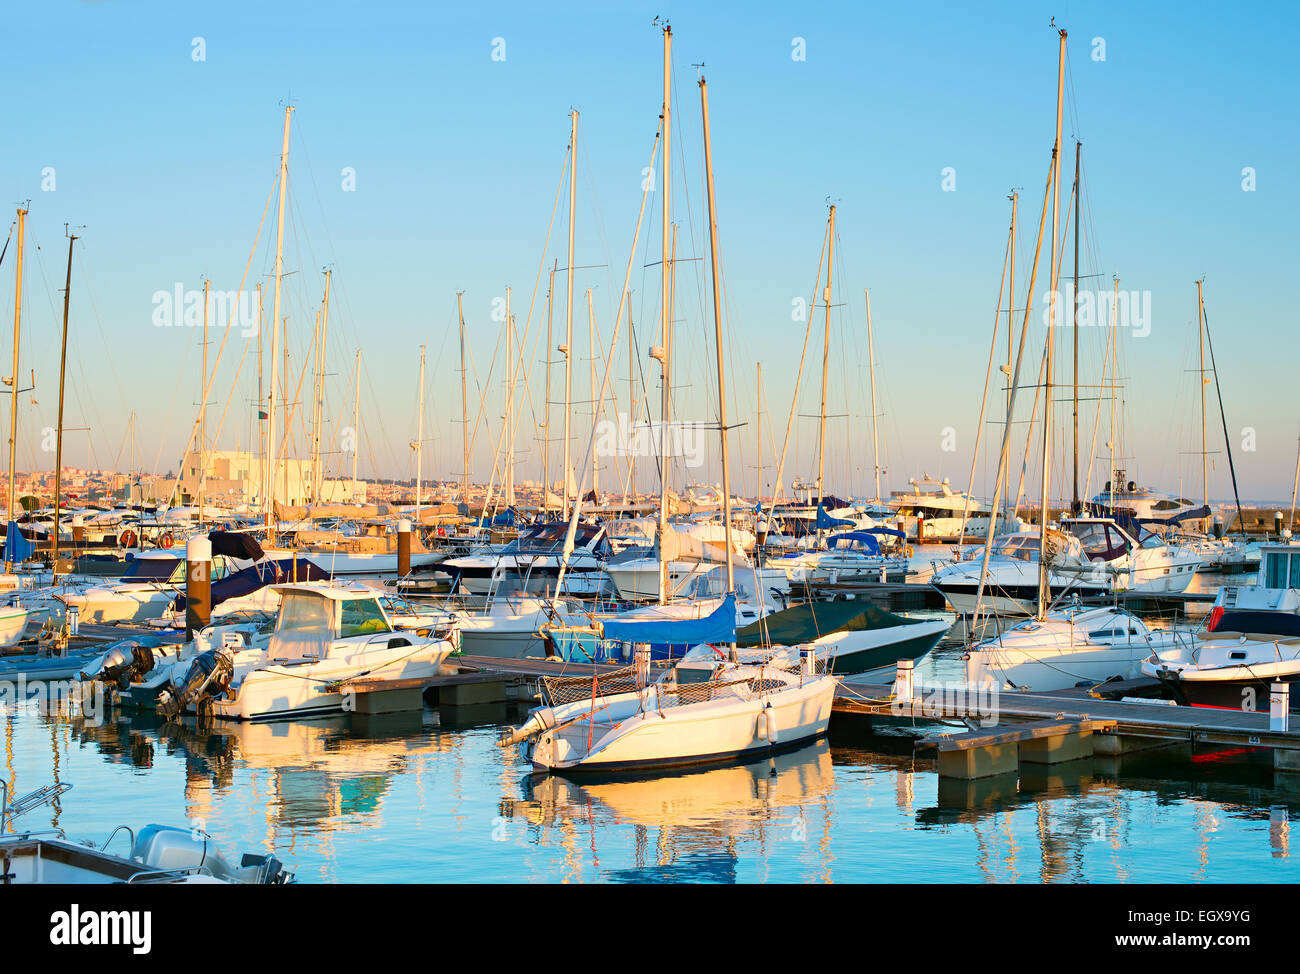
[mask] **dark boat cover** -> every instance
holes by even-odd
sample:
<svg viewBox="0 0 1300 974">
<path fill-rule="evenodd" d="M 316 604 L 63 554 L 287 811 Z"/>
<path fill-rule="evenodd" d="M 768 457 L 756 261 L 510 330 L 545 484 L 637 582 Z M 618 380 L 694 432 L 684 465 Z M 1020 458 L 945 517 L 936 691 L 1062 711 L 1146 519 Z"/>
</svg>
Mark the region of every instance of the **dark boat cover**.
<svg viewBox="0 0 1300 974">
<path fill-rule="evenodd" d="M 282 559 L 260 562 L 248 568 L 231 574 L 211 585 L 211 606 L 216 606 L 229 599 L 249 594 L 271 584 L 282 584 L 293 582 L 329 580 L 331 575 L 307 559 L 298 558 L 295 565 L 294 559 Z M 173 601 L 173 608 L 177 611 L 183 611 L 186 606 L 186 596 L 182 593 Z"/>
<path fill-rule="evenodd" d="M 751 647 L 769 644 L 783 646 L 805 643 L 834 632 L 875 630 L 913 624 L 917 621 L 896 615 L 871 604 L 865 605 L 859 601 L 838 600 L 806 603 L 770 614 L 764 619 L 737 630 L 736 641 L 738 647 Z"/>
</svg>

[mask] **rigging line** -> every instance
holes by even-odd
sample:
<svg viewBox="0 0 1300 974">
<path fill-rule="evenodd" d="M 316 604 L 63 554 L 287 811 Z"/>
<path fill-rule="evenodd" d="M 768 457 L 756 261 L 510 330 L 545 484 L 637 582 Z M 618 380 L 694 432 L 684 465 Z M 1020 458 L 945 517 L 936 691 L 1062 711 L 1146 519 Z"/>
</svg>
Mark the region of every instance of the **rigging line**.
<svg viewBox="0 0 1300 974">
<path fill-rule="evenodd" d="M 1244 517 L 1242 513 L 1237 480 L 1224 408 L 1208 321 L 1208 316 L 1205 314 L 1202 301 L 1201 315 L 1205 326 L 1205 333 L 1211 359 L 1211 365 L 1215 378 L 1215 386 L 1221 414 L 1225 445 L 1232 483 L 1239 525 L 1244 537 L 1245 525 Z"/>
<path fill-rule="evenodd" d="M 817 273 L 812 291 L 813 296 L 807 310 L 807 324 L 799 366 L 797 371 L 785 436 L 774 480 L 773 505 L 774 507 L 782 492 L 783 475 L 792 428 L 798 405 L 798 398 L 808 345 L 813 326 L 817 289 L 820 283 L 823 266 L 827 256 L 826 250 L 830 235 L 829 222 L 823 233 L 823 243 Z"/>
<path fill-rule="evenodd" d="M 206 403 L 211 391 L 211 385 L 214 378 L 231 331 L 238 308 L 238 301 L 231 309 L 231 317 L 227 322 L 224 334 L 211 372 L 205 376 L 200 403 Z M 254 259 L 276 187 L 274 185 L 269 193 L 253 244 L 240 283 L 239 291 L 243 291 Z M 199 432 L 199 416 L 196 415 L 189 439 L 181 457 L 182 466 L 192 449 Z M 168 498 L 168 507 L 175 497 L 183 478 L 179 474 Z M 200 472 L 200 487 L 206 480 L 206 464 Z"/>
</svg>

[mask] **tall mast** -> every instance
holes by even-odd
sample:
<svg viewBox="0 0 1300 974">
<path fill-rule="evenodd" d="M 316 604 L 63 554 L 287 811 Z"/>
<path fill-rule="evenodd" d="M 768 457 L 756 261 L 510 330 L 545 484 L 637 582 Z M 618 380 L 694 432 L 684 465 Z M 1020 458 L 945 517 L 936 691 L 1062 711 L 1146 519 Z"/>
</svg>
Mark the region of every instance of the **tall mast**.
<svg viewBox="0 0 1300 974">
<path fill-rule="evenodd" d="M 577 128 L 579 113 L 574 109 L 571 114 L 569 209 L 566 303 L 565 393 L 563 463 L 562 475 L 565 517 L 569 512 L 569 482 L 571 465 L 570 450 L 570 408 L 572 385 L 573 311 L 573 295 L 576 183 L 576 148 Z"/>
<path fill-rule="evenodd" d="M 547 296 L 547 335 L 545 347 L 545 382 L 543 420 L 542 455 L 543 459 L 542 496 L 542 513 L 549 511 L 550 484 L 549 479 L 549 455 L 551 407 L 551 362 L 549 357 L 553 346 L 552 322 L 554 282 L 558 261 L 557 259 L 550 274 Z M 462 358 L 463 356 L 463 320 L 462 322 Z"/>
<path fill-rule="evenodd" d="M 321 449 L 324 416 L 323 409 L 323 387 L 325 372 L 325 361 L 327 341 L 328 317 L 331 271 L 326 269 L 323 304 L 320 316 L 320 327 L 317 351 L 317 365 L 315 415 L 315 435 L 313 467 L 313 500 L 318 503 L 322 502 L 323 472 Z"/>
<path fill-rule="evenodd" d="M 200 385 L 201 399 L 199 414 L 200 429 L 199 436 L 199 478 L 198 489 L 199 511 L 199 524 L 203 525 L 205 514 L 206 451 L 206 408 L 208 377 L 208 324 L 210 280 L 205 278 L 203 290 L 204 303 L 202 325 L 202 377 Z"/>
<path fill-rule="evenodd" d="M 420 345 L 420 352 L 418 408 L 416 452 L 417 468 L 415 503 L 416 526 L 419 527 L 420 519 L 422 484 L 422 460 L 425 374 L 425 357 L 426 345 Z"/>
<path fill-rule="evenodd" d="M 73 246 L 77 238 L 75 234 L 69 234 L 68 262 L 63 313 L 57 429 L 54 498 L 53 543 L 53 578 L 57 580 L 59 569 L 59 548 L 62 451 L 67 342 Z M 128 475 L 128 500 L 130 496 L 130 479 Z"/>
<path fill-rule="evenodd" d="M 818 497 L 818 506 L 822 506 L 824 494 L 825 451 L 826 443 L 826 420 L 829 356 L 830 311 L 834 242 L 835 205 L 831 204 L 828 221 L 828 254 L 826 283 L 823 295 L 823 303 L 825 307 L 825 326 L 819 436 L 819 469 L 817 481 Z"/>
<path fill-rule="evenodd" d="M 1114 276 L 1114 297 L 1112 307 L 1111 340 L 1113 347 L 1111 358 L 1110 403 L 1111 414 L 1110 425 L 1108 482 L 1111 486 L 1107 500 L 1107 507 L 1113 510 L 1116 486 L 1114 482 L 1115 468 L 1116 402 L 1116 385 L 1119 373 L 1118 358 L 1118 338 L 1117 325 L 1119 277 Z"/>
<path fill-rule="evenodd" d="M 1198 351 L 1200 360 L 1199 381 L 1200 388 L 1202 457 L 1203 467 L 1203 504 L 1208 506 L 1208 461 L 1206 425 L 1206 408 L 1205 391 L 1206 383 L 1204 364 L 1204 323 L 1203 278 L 1196 281 L 1198 297 Z M 1206 517 L 1205 522 L 1205 531 L 1209 530 L 1210 519 Z"/>
<path fill-rule="evenodd" d="M 763 411 L 762 380 L 761 362 L 756 362 L 757 419 L 756 442 L 757 474 L 757 502 L 761 505 L 762 501 L 763 487 L 762 417 Z"/>
<path fill-rule="evenodd" d="M 256 402 L 256 417 L 258 424 L 258 450 L 260 462 L 259 470 L 264 471 L 266 460 L 266 447 L 265 422 L 263 411 L 264 403 L 263 350 L 263 330 L 262 326 L 263 310 L 262 285 L 259 281 L 255 286 L 257 302 L 258 344 L 258 390 Z M 262 483 L 257 487 L 259 494 L 262 489 Z"/>
<path fill-rule="evenodd" d="M 864 296 L 866 304 L 870 387 L 873 441 L 874 489 L 874 498 L 878 503 L 881 498 L 880 471 L 878 444 L 878 422 L 876 400 L 873 341 L 873 335 L 869 296 L 869 289 L 864 289 Z"/>
<path fill-rule="evenodd" d="M 356 351 L 355 364 L 355 382 L 354 405 L 353 436 L 352 481 L 353 498 L 355 501 L 355 487 L 358 477 L 359 435 L 359 405 L 362 351 L 359 347 Z"/>
<path fill-rule="evenodd" d="M 275 404 L 279 353 L 277 344 L 281 322 L 281 288 L 283 272 L 283 240 L 289 152 L 290 124 L 293 105 L 285 107 L 279 179 L 279 197 L 273 293 L 273 328 L 270 350 L 271 374 L 268 390 L 265 481 L 264 508 L 266 528 L 270 529 L 274 513 L 274 476 L 277 449 L 275 441 Z"/>
<path fill-rule="evenodd" d="M 507 440 L 507 448 L 504 491 L 505 502 L 508 507 L 514 505 L 514 425 L 515 365 L 513 330 L 514 319 L 511 309 L 511 289 L 508 285 L 506 289 L 506 329 L 505 340 L 507 356 L 507 397 L 504 421 L 504 434 Z"/>
<path fill-rule="evenodd" d="M 699 82 L 701 99 L 709 226 L 710 258 L 712 282 L 719 403 L 719 427 L 721 443 L 724 532 L 726 553 L 727 593 L 735 592 L 732 544 L 732 527 L 724 360 L 720 302 L 716 206 L 713 178 L 706 79 L 701 75 Z"/>
<path fill-rule="evenodd" d="M 595 367 L 596 348 L 593 298 L 592 287 L 587 287 L 586 294 L 588 308 L 589 342 L 590 349 L 589 360 L 589 382 L 591 390 L 593 426 L 603 403 L 598 402 L 600 391 L 596 384 Z M 599 497 L 598 484 L 598 474 L 599 468 L 598 455 L 594 454 L 591 459 L 592 467 L 592 490 L 595 496 Z"/>
<path fill-rule="evenodd" d="M 1049 318 L 1046 341 L 1045 358 L 1044 407 L 1040 522 L 1039 581 L 1037 616 L 1039 621 L 1045 619 L 1049 601 L 1049 581 L 1047 552 L 1049 495 L 1050 487 L 1052 378 L 1053 374 L 1053 342 L 1057 311 L 1056 300 L 1058 295 L 1057 280 L 1060 172 L 1059 167 L 1063 108 L 1064 73 L 1067 31 L 1059 29 L 1057 114 L 1052 166 L 1052 231 L 1049 271 Z"/>
<path fill-rule="evenodd" d="M 23 261 L 26 209 L 17 208 L 17 236 L 15 305 L 13 347 L 13 365 L 11 391 L 11 418 L 9 444 L 9 478 L 8 521 L 13 523 L 15 509 L 16 439 L 18 390 L 19 386 L 19 359 Z M 6 571 L 11 570 L 13 562 L 14 540 L 6 535 Z"/>
<path fill-rule="evenodd" d="M 663 159 L 660 186 L 662 211 L 661 230 L 661 339 L 663 352 L 661 390 L 659 543 L 660 569 L 659 602 L 663 605 L 668 595 L 668 572 L 665 549 L 668 526 L 668 465 L 667 460 L 668 428 L 671 406 L 671 299 L 672 285 L 670 264 L 671 248 L 670 236 L 673 232 L 670 204 L 671 144 L 671 52 L 672 34 L 670 25 L 663 26 L 663 97 L 661 115 L 661 132 L 663 139 Z"/>
<path fill-rule="evenodd" d="M 1081 142 L 1076 141 L 1076 154 L 1073 193 L 1075 206 L 1074 221 L 1074 265 L 1072 321 L 1073 345 L 1073 476 L 1072 513 L 1080 513 L 1079 477 L 1079 454 L 1078 450 L 1079 436 L 1079 343 L 1078 310 L 1079 254 L 1080 224 L 1080 160 Z"/>
<path fill-rule="evenodd" d="M 467 396 L 467 383 L 465 353 L 465 326 L 463 314 L 463 291 L 458 291 L 457 296 L 459 331 L 459 341 L 462 405 L 462 445 L 463 451 L 462 502 L 468 509 L 469 499 L 469 442 Z"/>
<path fill-rule="evenodd" d="M 1011 422 L 1011 409 L 1012 401 L 1011 374 L 1014 366 L 1015 338 L 1015 325 L 1014 321 L 1015 307 L 1014 290 L 1018 194 L 1014 189 L 1009 197 L 1012 203 L 1009 237 L 1010 241 L 1009 271 L 1008 327 L 1007 332 L 1008 338 L 1006 370 L 1007 379 L 1006 424 L 1009 429 Z M 994 532 L 995 526 L 991 521 L 987 530 L 990 534 Z M 1004 474 L 1009 474 L 1009 454 L 1005 466 Z M 1009 490 L 1009 476 L 1004 476 L 1003 480 Z"/>
</svg>

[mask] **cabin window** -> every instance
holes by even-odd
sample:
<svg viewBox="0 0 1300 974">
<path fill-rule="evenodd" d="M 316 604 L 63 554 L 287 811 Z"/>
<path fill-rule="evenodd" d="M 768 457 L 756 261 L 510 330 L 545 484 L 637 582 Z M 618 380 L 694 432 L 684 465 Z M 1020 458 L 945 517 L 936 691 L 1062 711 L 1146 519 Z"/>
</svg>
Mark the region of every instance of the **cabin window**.
<svg viewBox="0 0 1300 974">
<path fill-rule="evenodd" d="M 328 632 L 331 627 L 331 602 L 319 596 L 287 592 L 282 599 L 276 632 L 310 632 L 321 633 Z"/>
<path fill-rule="evenodd" d="M 376 599 L 359 599 L 343 602 L 340 637 L 359 636 L 392 631 Z"/>
<path fill-rule="evenodd" d="M 1264 555 L 1265 566 L 1262 572 L 1264 588 L 1300 588 L 1300 553 L 1269 552 Z"/>
</svg>

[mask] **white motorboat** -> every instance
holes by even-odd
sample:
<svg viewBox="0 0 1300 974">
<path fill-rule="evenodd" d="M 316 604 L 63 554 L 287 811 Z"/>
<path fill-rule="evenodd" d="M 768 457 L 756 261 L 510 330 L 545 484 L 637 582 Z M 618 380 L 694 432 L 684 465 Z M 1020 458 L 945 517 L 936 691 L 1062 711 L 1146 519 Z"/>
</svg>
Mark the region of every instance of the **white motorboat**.
<svg viewBox="0 0 1300 974">
<path fill-rule="evenodd" d="M 868 531 L 854 531 L 825 538 L 825 546 L 797 551 L 769 560 L 768 567 L 780 568 L 792 583 L 804 585 L 851 580 L 863 580 L 901 582 L 905 580 L 908 569 L 907 557 L 889 556 L 883 553 L 874 534 Z"/>
<path fill-rule="evenodd" d="M 1155 652 L 1140 665 L 1144 674 L 1161 680 L 1179 703 L 1251 711 L 1268 710 L 1273 683 L 1293 683 L 1300 679 L 1300 547 L 1287 544 L 1260 545 L 1260 579 L 1263 584 L 1221 587 L 1203 628 L 1192 641 Z M 1300 694 L 1291 696 L 1290 709 L 1300 710 Z"/>
<path fill-rule="evenodd" d="M 1065 518 L 1061 530 L 1048 529 L 1048 585 L 1054 596 L 1102 597 L 1118 591 L 1176 593 L 1184 591 L 1194 579 L 1201 558 L 1195 551 L 1147 532 L 1140 542 L 1109 518 Z M 983 609 L 993 615 L 1032 615 L 1038 598 L 1040 536 L 1036 526 L 994 538 L 983 588 Z M 975 549 L 967 559 L 939 568 L 931 578 L 931 585 L 940 591 L 958 614 L 975 613 L 984 551 Z"/>
<path fill-rule="evenodd" d="M 1081 684 L 1095 684 L 1114 679 L 1135 679 L 1142 660 L 1154 653 L 1176 646 L 1187 636 L 1167 630 L 1155 630 L 1124 609 L 1072 606 L 1047 612 L 1044 617 L 1026 620 L 973 647 L 967 655 L 967 685 L 1004 687 L 1015 690 L 1040 691 L 1068 689 Z"/>
<path fill-rule="evenodd" d="M 452 611 L 460 636 L 462 651 L 468 655 L 513 658 L 534 656 L 547 657 L 548 650 L 543 632 L 544 627 L 555 623 L 568 624 L 585 619 L 567 600 L 516 595 L 494 595 L 481 611 L 457 610 Z"/>
<path fill-rule="evenodd" d="M 127 826 L 118 826 L 98 847 L 90 841 L 72 842 L 60 828 L 11 831 L 13 818 L 54 801 L 73 787 L 67 782 L 49 785 L 10 801 L 4 781 L 0 780 L 0 881 L 7 885 L 51 884 L 68 885 L 125 883 L 138 885 L 208 883 L 278 885 L 294 883 L 295 879 L 273 855 L 243 855 L 238 866 L 227 861 L 217 850 L 211 836 L 202 830 L 150 824 L 136 832 Z M 121 833 L 130 843 L 120 854 L 107 849 Z M 51 941 L 58 943 L 58 914 L 54 914 Z"/>
<path fill-rule="evenodd" d="M 445 574 L 470 594 L 484 595 L 497 591 L 520 591 L 544 594 L 553 593 L 564 557 L 564 545 L 568 524 L 564 522 L 546 522 L 529 528 L 498 552 L 490 552 L 449 559 L 440 563 L 436 570 Z M 566 576 L 601 572 L 611 549 L 602 525 L 579 524 L 575 536 L 575 547 L 567 562 Z"/>
<path fill-rule="evenodd" d="M 292 717 L 349 710 L 346 682 L 359 679 L 386 680 L 429 679 L 455 647 L 448 639 L 395 629 L 373 590 L 307 583 L 282 586 L 280 606 L 274 633 L 247 641 L 222 633 L 221 644 L 209 645 L 204 632 L 197 633 L 192 661 L 183 659 L 172 665 L 173 683 L 159 694 L 157 710 L 168 717 L 189 710 L 219 717 L 244 720 Z M 186 661 L 189 668 L 179 680 L 174 678 Z"/>
</svg>

